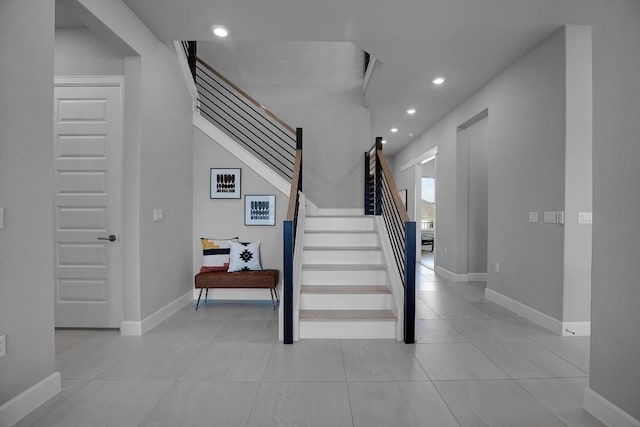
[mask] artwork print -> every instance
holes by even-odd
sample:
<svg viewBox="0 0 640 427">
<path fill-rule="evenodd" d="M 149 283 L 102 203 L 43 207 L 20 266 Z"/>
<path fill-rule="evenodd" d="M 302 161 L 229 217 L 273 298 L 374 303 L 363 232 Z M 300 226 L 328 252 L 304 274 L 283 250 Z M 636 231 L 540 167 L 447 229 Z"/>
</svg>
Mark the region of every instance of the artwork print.
<svg viewBox="0 0 640 427">
<path fill-rule="evenodd" d="M 241 169 L 236 168 L 232 169 L 222 169 L 212 168 L 210 175 L 210 199 L 237 199 L 241 198 Z"/>
<path fill-rule="evenodd" d="M 275 225 L 275 195 L 247 195 L 245 198 L 245 225 Z"/>
</svg>

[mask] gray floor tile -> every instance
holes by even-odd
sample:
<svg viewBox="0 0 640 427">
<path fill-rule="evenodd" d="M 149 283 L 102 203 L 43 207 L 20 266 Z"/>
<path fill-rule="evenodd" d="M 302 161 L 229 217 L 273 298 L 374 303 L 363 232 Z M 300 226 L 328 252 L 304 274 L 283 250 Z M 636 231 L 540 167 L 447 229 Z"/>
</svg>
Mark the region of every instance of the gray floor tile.
<svg viewBox="0 0 640 427">
<path fill-rule="evenodd" d="M 278 345 L 274 347 L 269 359 L 263 381 L 345 381 L 345 376 L 340 341 L 321 343 L 298 343 L 291 345 Z"/>
<path fill-rule="evenodd" d="M 587 374 L 564 360 L 538 344 L 533 342 L 484 342 L 475 344 L 480 350 L 497 364 L 502 369 L 513 378 L 539 378 L 562 377 L 585 377 Z"/>
<path fill-rule="evenodd" d="M 588 386 L 589 381 L 588 378 L 552 378 L 550 379 L 538 379 L 518 380 L 518 383 L 559 418 L 569 427 L 604 427 L 604 425 L 585 410 L 583 408 L 583 403 L 584 391 Z"/>
<path fill-rule="evenodd" d="M 434 311 L 425 304 L 418 300 L 416 303 L 416 319 L 440 319 L 440 316 Z"/>
<path fill-rule="evenodd" d="M 501 319 L 451 319 L 447 322 L 470 342 L 493 341 L 522 341 L 526 339 L 518 330 L 506 324 Z"/>
<path fill-rule="evenodd" d="M 213 337 L 211 342 L 266 342 L 273 343 L 278 341 L 278 320 L 264 320 L 240 319 L 238 320 L 229 320 L 221 327 Z"/>
<path fill-rule="evenodd" d="M 122 358 L 140 344 L 136 343 L 98 342 L 93 342 L 85 340 L 70 347 L 56 355 L 56 369 L 60 372 L 63 379 L 92 379 Z"/>
<path fill-rule="evenodd" d="M 98 375 L 98 379 L 121 380 L 157 380 L 175 381 L 181 376 L 199 352 L 200 346 L 194 345 L 168 344 L 153 342 L 147 342 L 139 345 L 118 361 Z"/>
<path fill-rule="evenodd" d="M 439 319 L 430 319 L 428 320 L 416 320 L 415 325 L 416 330 L 415 331 L 416 342 L 423 343 L 457 342 L 466 342 L 467 340 L 455 329 L 447 321 Z"/>
<path fill-rule="evenodd" d="M 476 379 L 504 379 L 509 378 L 507 374 L 483 354 L 471 343 L 439 343 L 435 344 L 417 344 L 415 348 L 415 353 L 416 357 L 427 373 L 431 380 L 453 380 Z"/>
<path fill-rule="evenodd" d="M 348 343 L 342 342 L 342 348 L 347 381 L 398 381 L 413 380 L 424 381 L 428 380 L 422 368 L 412 353 L 412 347 L 401 342 L 383 343 Z"/>
<path fill-rule="evenodd" d="M 95 380 L 90 382 L 36 422 L 34 427 L 90 427 L 99 426 L 138 427 L 145 417 L 171 386 L 171 382 L 125 381 L 107 381 Z"/>
<path fill-rule="evenodd" d="M 493 319 L 512 318 L 522 318 L 522 316 L 499 305 L 493 302 L 489 301 L 483 302 L 472 302 L 473 306 L 480 311 L 488 315 Z"/>
<path fill-rule="evenodd" d="M 348 386 L 354 425 L 356 427 L 436 427 L 459 426 L 451 412 L 430 382 L 349 382 Z"/>
<path fill-rule="evenodd" d="M 211 426 L 238 427 L 246 427 L 250 412 L 259 387 L 259 383 L 227 383 L 205 382 L 191 382 L 181 383 L 174 384 L 144 420 L 140 427 L 207 427 Z"/>
<path fill-rule="evenodd" d="M 491 315 L 487 314 L 475 307 L 476 306 L 461 299 L 462 302 L 454 305 L 449 305 L 448 303 L 436 306 L 429 306 L 443 319 L 491 319 Z"/>
<path fill-rule="evenodd" d="M 513 380 L 487 380 L 483 381 L 437 381 L 433 383 L 462 427 L 474 427 L 478 426 L 489 427 L 565 427 L 563 423 L 528 393 L 524 390 Z"/>
<path fill-rule="evenodd" d="M 590 339 L 559 340 L 537 340 L 538 343 L 570 363 L 587 373 L 589 373 L 590 353 Z"/>
<path fill-rule="evenodd" d="M 352 419 L 349 407 L 349 399 L 345 382 L 313 382 L 279 383 L 261 383 L 247 426 L 252 427 L 301 426 L 310 427 L 352 427 Z"/>
<path fill-rule="evenodd" d="M 61 392 L 50 399 L 16 423 L 11 427 L 30 427 L 46 414 L 62 404 L 67 399 L 88 383 L 90 380 L 61 380 Z"/>
<path fill-rule="evenodd" d="M 275 344 L 263 343 L 215 343 L 200 347 L 197 355 L 188 368 L 180 378 L 180 381 L 247 381 L 258 382 L 262 380 L 270 354 Z"/>
</svg>

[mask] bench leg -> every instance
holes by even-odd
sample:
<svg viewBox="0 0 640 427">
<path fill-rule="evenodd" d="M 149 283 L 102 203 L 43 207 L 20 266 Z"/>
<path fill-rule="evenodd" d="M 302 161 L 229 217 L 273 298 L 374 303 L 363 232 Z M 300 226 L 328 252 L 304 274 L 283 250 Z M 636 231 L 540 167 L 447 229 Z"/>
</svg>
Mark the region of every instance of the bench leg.
<svg viewBox="0 0 640 427">
<path fill-rule="evenodd" d="M 270 287 L 271 298 L 274 309 L 275 311 L 279 305 L 279 300 L 276 289 L 275 288 L 271 289 Z M 275 298 L 274 300 L 274 296 L 275 294 Z"/>
<path fill-rule="evenodd" d="M 206 305 L 208 298 L 208 289 L 210 288 L 206 288 L 205 294 L 205 298 L 204 303 Z"/>
<path fill-rule="evenodd" d="M 200 288 L 199 296 L 197 301 L 196 308 L 194 309 L 198 310 L 198 308 L 201 297 L 203 289 L 204 288 Z"/>
</svg>

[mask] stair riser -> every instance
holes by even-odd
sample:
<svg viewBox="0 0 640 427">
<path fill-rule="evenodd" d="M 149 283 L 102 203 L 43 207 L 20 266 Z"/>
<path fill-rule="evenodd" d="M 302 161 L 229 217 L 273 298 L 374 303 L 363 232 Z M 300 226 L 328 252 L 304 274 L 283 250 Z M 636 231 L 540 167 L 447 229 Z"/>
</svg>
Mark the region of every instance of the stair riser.
<svg viewBox="0 0 640 427">
<path fill-rule="evenodd" d="M 301 321 L 299 328 L 299 336 L 303 339 L 396 339 L 396 321 L 390 321 L 337 322 L 325 321 Z"/>
<path fill-rule="evenodd" d="M 382 255 L 380 251 L 348 251 L 330 250 L 328 251 L 304 251 L 303 256 L 303 264 L 380 264 L 382 261 Z"/>
<path fill-rule="evenodd" d="M 334 231 L 338 230 L 353 231 L 373 231 L 375 224 L 373 218 L 367 217 L 307 217 L 305 220 L 305 230 L 323 230 Z"/>
<path fill-rule="evenodd" d="M 348 246 L 357 247 L 355 246 L 375 247 L 379 246 L 378 238 L 376 234 L 372 233 L 325 233 L 316 233 L 310 234 L 308 233 L 304 235 L 304 246 L 308 247 L 319 246 Z"/>
<path fill-rule="evenodd" d="M 307 285 L 380 285 L 385 284 L 385 271 L 325 271 L 303 270 L 302 277 L 302 284 Z"/>
<path fill-rule="evenodd" d="M 305 310 L 387 310 L 391 308 L 391 294 L 309 294 L 303 293 L 300 297 L 300 309 Z"/>
</svg>

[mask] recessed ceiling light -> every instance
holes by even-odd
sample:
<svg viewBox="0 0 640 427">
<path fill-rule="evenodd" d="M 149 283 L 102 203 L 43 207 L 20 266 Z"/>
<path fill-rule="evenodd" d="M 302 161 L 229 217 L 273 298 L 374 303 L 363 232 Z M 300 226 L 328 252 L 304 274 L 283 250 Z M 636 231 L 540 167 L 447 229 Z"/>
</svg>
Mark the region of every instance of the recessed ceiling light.
<svg viewBox="0 0 640 427">
<path fill-rule="evenodd" d="M 414 135 L 414 133 L 408 133 L 409 138 L 410 137 L 413 137 Z"/>
<path fill-rule="evenodd" d="M 446 80 L 442 77 L 438 77 L 434 79 L 433 78 L 432 83 L 436 85 L 440 85 L 444 83 L 445 81 Z"/>
<path fill-rule="evenodd" d="M 416 110 L 413 108 L 411 108 L 407 110 L 406 111 L 407 114 L 412 115 L 416 113 Z"/>
<path fill-rule="evenodd" d="M 225 27 L 216 25 L 217 26 L 213 26 L 211 30 L 212 30 L 213 34 L 217 36 L 222 38 L 227 37 L 229 33 L 227 29 Z"/>
<path fill-rule="evenodd" d="M 396 127 L 392 128 L 391 127 L 390 132 L 394 133 L 398 132 L 398 128 L 394 128 Z"/>
</svg>

